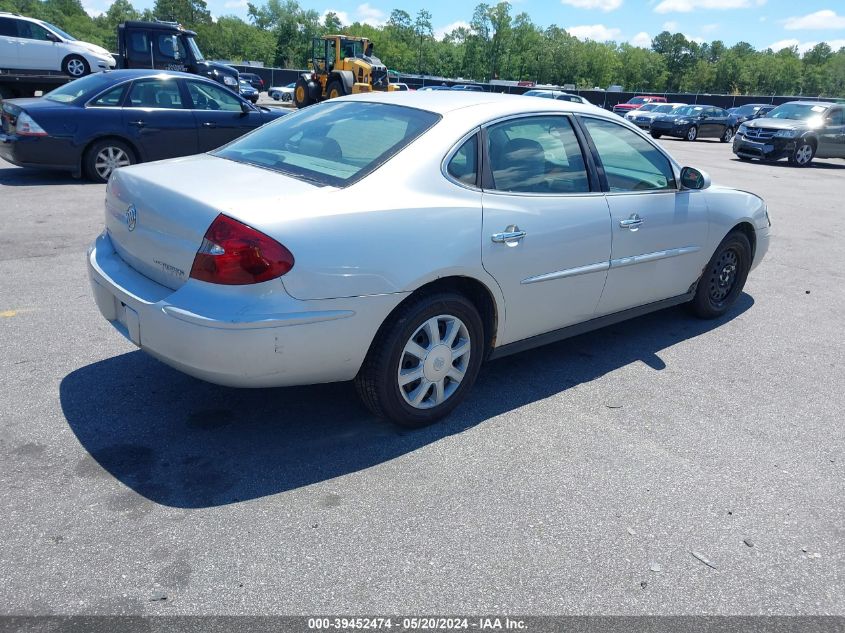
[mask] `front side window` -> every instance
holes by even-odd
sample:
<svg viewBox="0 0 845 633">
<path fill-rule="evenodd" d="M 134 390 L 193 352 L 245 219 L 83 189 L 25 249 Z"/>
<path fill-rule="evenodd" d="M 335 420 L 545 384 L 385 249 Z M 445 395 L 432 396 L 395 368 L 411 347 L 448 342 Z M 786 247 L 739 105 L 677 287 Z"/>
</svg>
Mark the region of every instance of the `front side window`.
<svg viewBox="0 0 845 633">
<path fill-rule="evenodd" d="M 127 106 L 132 107 L 174 109 L 182 109 L 182 104 L 177 82 L 173 80 L 148 79 L 136 81 L 132 86 L 129 92 Z"/>
<path fill-rule="evenodd" d="M 677 188 L 673 170 L 670 161 L 650 143 L 634 131 L 610 121 L 592 118 L 583 118 L 582 122 L 591 136 L 607 178 L 610 192 L 620 192 L 670 190 Z"/>
<path fill-rule="evenodd" d="M 491 126 L 487 133 L 487 147 L 493 179 L 493 188 L 500 191 L 549 194 L 590 192 L 589 180 L 581 148 L 569 119 L 562 116 L 536 116 L 516 119 Z"/>
<path fill-rule="evenodd" d="M 166 61 L 177 61 L 184 60 L 186 56 L 184 47 L 179 36 L 167 34 L 159 34 L 157 37 L 157 56 Z"/>
<path fill-rule="evenodd" d="M 840 108 L 835 110 L 830 114 L 828 122 L 829 125 L 838 126 L 845 125 L 845 110 Z"/>
<path fill-rule="evenodd" d="M 188 80 L 188 88 L 193 104 L 193 109 L 202 110 L 206 110 L 241 111 L 241 103 L 235 96 L 225 89 L 209 83 Z"/>
<path fill-rule="evenodd" d="M 468 185 L 476 185 L 477 182 L 478 144 L 477 134 L 466 141 L 456 153 L 454 154 L 447 167 L 447 171 L 452 177 L 461 182 Z"/>
<path fill-rule="evenodd" d="M 53 41 L 48 30 L 37 24 L 19 19 L 18 24 L 18 35 L 20 38 L 40 41 Z"/>
<path fill-rule="evenodd" d="M 290 114 L 243 137 L 216 151 L 215 155 L 235 161 L 259 166 L 322 185 L 346 186 L 363 177 L 391 158 L 439 121 L 441 116 L 431 112 L 388 104 L 349 101 L 345 102 L 326 102 Z"/>
</svg>

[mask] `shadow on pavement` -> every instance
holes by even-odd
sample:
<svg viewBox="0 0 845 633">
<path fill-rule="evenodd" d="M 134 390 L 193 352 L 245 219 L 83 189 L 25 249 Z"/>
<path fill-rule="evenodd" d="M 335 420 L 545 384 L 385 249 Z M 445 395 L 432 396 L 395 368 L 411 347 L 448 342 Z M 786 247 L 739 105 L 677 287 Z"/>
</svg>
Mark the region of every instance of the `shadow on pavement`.
<svg viewBox="0 0 845 633">
<path fill-rule="evenodd" d="M 0 167 L 0 185 L 11 186 L 32 186 L 55 185 L 94 185 L 97 184 L 83 179 L 74 179 L 70 172 L 54 170 L 46 170 L 16 167 Z"/>
<path fill-rule="evenodd" d="M 364 469 L 387 461 L 474 426 L 503 413 L 562 392 L 639 360 L 659 371 L 666 367 L 658 355 L 659 351 L 719 327 L 749 309 L 755 301 L 744 293 L 728 316 L 709 322 L 692 317 L 682 308 L 673 308 L 565 341 L 485 364 L 472 393 L 457 411 L 439 424 L 417 431 L 406 431 L 371 416 L 360 404 L 351 383 L 272 389 L 235 389 L 216 386 L 186 376 L 137 351 L 110 358 L 76 370 L 65 377 L 60 384 L 61 405 L 69 425 L 94 460 L 118 480 L 156 503 L 183 508 L 212 507 L 279 493 Z"/>
<path fill-rule="evenodd" d="M 845 160 L 841 163 L 829 162 L 836 159 L 813 159 L 809 166 L 804 168 L 800 168 L 792 165 L 785 159 L 774 161 L 761 161 L 757 160 L 747 161 L 743 161 L 734 156 L 731 160 L 736 163 L 757 163 L 775 167 L 794 169 L 804 169 L 841 170 L 845 170 Z"/>
</svg>

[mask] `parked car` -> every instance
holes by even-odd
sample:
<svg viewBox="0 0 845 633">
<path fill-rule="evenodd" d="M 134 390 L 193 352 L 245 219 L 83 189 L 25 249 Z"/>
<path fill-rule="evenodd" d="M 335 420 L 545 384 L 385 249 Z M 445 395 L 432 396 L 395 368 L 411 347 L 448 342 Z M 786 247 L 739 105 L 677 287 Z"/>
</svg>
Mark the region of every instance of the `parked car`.
<svg viewBox="0 0 845 633">
<path fill-rule="evenodd" d="M 116 60 L 107 50 L 99 46 L 81 41 L 48 22 L 6 12 L 0 12 L 0 69 L 11 70 L 60 71 L 72 77 L 81 77 L 95 71 L 115 69 Z"/>
<path fill-rule="evenodd" d="M 735 116 L 738 124 L 740 124 L 756 117 L 759 110 L 768 104 L 746 104 L 736 108 L 731 114 Z"/>
<path fill-rule="evenodd" d="M 525 92 L 522 96 L 529 96 L 573 102 L 575 103 L 590 104 L 588 100 L 581 96 L 557 90 L 541 89 L 533 89 Z"/>
<path fill-rule="evenodd" d="M 612 110 L 614 113 L 622 115 L 630 111 L 639 109 L 642 105 L 653 102 L 666 103 L 666 98 L 659 96 L 635 96 L 625 103 L 615 105 Z"/>
<path fill-rule="evenodd" d="M 264 90 L 265 83 L 263 79 L 258 75 L 254 73 L 244 72 L 239 72 L 239 79 L 244 79 L 249 82 L 252 87 L 259 93 Z"/>
<path fill-rule="evenodd" d="M 450 90 L 457 91 L 461 90 L 464 91 L 471 91 L 482 92 L 484 91 L 483 87 L 479 85 L 463 84 L 458 84 L 451 86 Z"/>
<path fill-rule="evenodd" d="M 437 91 L 450 90 L 449 86 L 443 85 L 430 85 L 419 88 L 419 91 Z"/>
<path fill-rule="evenodd" d="M 740 126 L 733 144 L 733 152 L 742 160 L 760 159 L 765 160 L 778 160 L 786 157 L 790 164 L 801 167 L 809 166 L 814 158 L 845 158 L 845 106 L 829 102 L 814 102 L 794 101 L 775 107 L 766 117 L 747 121 Z"/>
<path fill-rule="evenodd" d="M 772 104 L 768 104 L 760 107 L 760 108 L 755 114 L 754 118 L 761 118 L 767 116 L 769 112 L 771 112 L 776 106 Z"/>
<path fill-rule="evenodd" d="M 88 251 L 88 268 L 95 300 L 103 316 L 133 343 L 165 363 L 204 380 L 237 387 L 262 387 L 353 380 L 369 409 L 408 427 L 426 425 L 451 412 L 468 394 L 484 359 L 501 357 L 668 306 L 688 303 L 695 314 L 708 319 L 725 314 L 739 297 L 749 271 L 760 262 L 768 249 L 770 225 L 765 202 L 753 194 L 721 187 L 709 189 L 708 175 L 675 162 L 661 147 L 612 114 L 578 104 L 549 100 L 538 115 L 536 101 L 489 93 L 481 104 L 475 96 L 454 91 L 437 99 L 414 93 L 371 93 L 337 98 L 296 112 L 210 154 L 117 169 L 106 192 L 105 230 Z M 373 195 L 387 184 L 391 194 L 374 206 Z M 284 212 L 279 211 L 280 198 L 267 193 L 284 191 Z M 448 231 L 431 230 L 447 222 Z"/>
<path fill-rule="evenodd" d="M 651 122 L 658 116 L 669 113 L 674 109 L 686 105 L 682 103 L 651 103 L 645 104 L 640 108 L 625 114 L 624 118 L 633 123 L 642 129 L 649 130 L 651 126 Z"/>
<path fill-rule="evenodd" d="M 682 138 L 688 141 L 694 141 L 699 138 L 719 138 L 721 142 L 727 143 L 731 141 L 737 126 L 735 117 L 722 108 L 705 105 L 686 105 L 674 109 L 669 113 L 656 116 L 651 122 L 650 133 L 656 139 L 664 135 Z"/>
<path fill-rule="evenodd" d="M 391 85 L 394 85 L 398 91 L 410 91 L 409 87 L 407 83 L 399 82 L 391 82 Z"/>
<path fill-rule="evenodd" d="M 288 102 L 292 101 L 295 88 L 297 82 L 292 82 L 284 86 L 271 87 L 268 92 L 269 96 L 275 100 L 279 101 Z"/>
<path fill-rule="evenodd" d="M 138 69 L 92 74 L 64 85 L 42 97 L 6 100 L 2 105 L 2 131 L 0 135 L 0 157 L 18 166 L 67 170 L 78 176 L 83 174 L 96 182 L 106 182 L 115 169 L 136 163 L 210 151 L 269 121 L 284 115 L 283 111 L 256 107 L 217 82 L 190 74 Z"/>
<path fill-rule="evenodd" d="M 244 79 L 239 79 L 239 89 L 240 95 L 254 104 L 258 102 L 259 96 L 259 92 L 251 84 L 251 83 Z"/>
</svg>

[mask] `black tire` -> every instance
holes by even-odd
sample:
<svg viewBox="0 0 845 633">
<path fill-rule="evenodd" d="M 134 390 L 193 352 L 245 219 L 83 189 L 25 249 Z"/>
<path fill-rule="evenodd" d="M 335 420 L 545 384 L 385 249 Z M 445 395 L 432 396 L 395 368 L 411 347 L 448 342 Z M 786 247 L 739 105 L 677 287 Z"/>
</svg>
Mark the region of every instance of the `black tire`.
<svg viewBox="0 0 845 633">
<path fill-rule="evenodd" d="M 720 142 L 724 143 L 728 143 L 733 139 L 734 133 L 733 129 L 729 127 L 726 127 L 721 137 L 720 138 Z"/>
<path fill-rule="evenodd" d="M 118 139 L 104 139 L 93 144 L 85 151 L 83 158 L 83 170 L 87 178 L 93 182 L 106 183 L 111 174 L 117 166 L 127 166 L 138 162 L 136 155 L 128 144 Z M 109 156 L 113 156 L 115 165 L 119 162 L 124 164 L 113 166 L 107 170 L 102 167 L 101 162 L 108 161 Z"/>
<path fill-rule="evenodd" d="M 694 142 L 697 138 L 698 134 L 698 130 L 697 126 L 692 125 L 687 131 L 683 139 L 690 142 Z"/>
<path fill-rule="evenodd" d="M 270 96 L 276 101 L 279 101 L 281 98 L 279 94 L 280 93 L 274 93 Z"/>
<path fill-rule="evenodd" d="M 404 427 L 419 428 L 430 425 L 448 414 L 463 401 L 476 379 L 485 353 L 483 323 L 475 306 L 464 296 L 449 291 L 416 297 L 399 308 L 381 327 L 355 380 L 356 390 L 366 406 L 375 416 L 387 418 Z M 443 373 L 445 365 L 447 373 L 459 360 L 450 359 L 444 364 L 432 348 L 424 360 L 409 354 L 404 350 L 412 340 L 425 347 L 433 345 L 423 330 L 426 323 L 438 316 L 455 319 L 465 328 L 466 337 L 456 338 L 450 348 L 457 349 L 469 343 L 469 357 L 462 369 L 463 377 L 457 383 Z M 451 393 L 439 404 L 432 405 L 428 408 L 417 408 L 407 401 L 421 393 L 421 404 L 425 405 L 427 400 L 436 399 L 436 384 L 429 381 L 429 370 L 443 374 L 439 381 L 445 385 L 444 392 L 451 387 Z M 408 371 L 420 369 L 420 377 L 403 386 L 399 384 L 400 364 Z M 445 326 L 445 321 L 438 321 L 438 338 L 441 324 Z"/>
<path fill-rule="evenodd" d="M 326 92 L 326 98 L 329 99 L 336 98 L 340 96 L 344 96 L 346 94 L 344 86 L 342 81 L 336 79 L 329 82 Z"/>
<path fill-rule="evenodd" d="M 795 148 L 788 158 L 789 165 L 800 167 L 806 167 L 810 165 L 815 155 L 816 148 L 815 145 L 805 140 L 799 140 Z"/>
<path fill-rule="evenodd" d="M 292 94 L 290 93 L 282 93 L 281 96 L 281 101 L 284 102 L 288 102 L 292 100 Z"/>
<path fill-rule="evenodd" d="M 659 139 L 662 137 L 662 133 L 656 132 L 651 132 L 650 134 L 653 138 L 658 139 Z"/>
<path fill-rule="evenodd" d="M 294 89 L 293 99 L 297 108 L 304 108 L 314 103 L 308 84 L 303 78 L 299 78 Z"/>
<path fill-rule="evenodd" d="M 78 55 L 69 55 L 62 61 L 62 71 L 66 74 L 75 79 L 90 74 L 90 66 L 84 58 Z"/>
<path fill-rule="evenodd" d="M 752 158 L 745 156 L 738 156 L 739 161 L 750 162 L 752 161 Z"/>
<path fill-rule="evenodd" d="M 717 248 L 707 265 L 698 283 L 695 295 L 690 305 L 693 314 L 704 319 L 718 318 L 727 312 L 741 294 L 749 272 L 752 260 L 751 244 L 745 234 L 739 231 L 733 231 L 727 235 Z"/>
</svg>

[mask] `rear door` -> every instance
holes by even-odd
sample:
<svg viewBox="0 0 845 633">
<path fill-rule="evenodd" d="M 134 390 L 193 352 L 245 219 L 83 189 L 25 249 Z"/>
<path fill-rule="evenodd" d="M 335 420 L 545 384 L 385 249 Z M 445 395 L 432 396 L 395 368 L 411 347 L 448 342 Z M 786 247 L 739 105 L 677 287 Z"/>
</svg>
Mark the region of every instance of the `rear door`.
<svg viewBox="0 0 845 633">
<path fill-rule="evenodd" d="M 534 115 L 509 119 L 484 128 L 485 147 L 482 234 L 481 241 L 483 267 L 496 279 L 505 297 L 507 319 L 498 344 L 506 344 L 588 320 L 594 315 L 606 279 L 610 249 L 610 219 L 607 204 L 595 181 L 591 188 L 590 167 L 570 117 L 563 115 Z"/>
<path fill-rule="evenodd" d="M 260 126 L 263 122 L 261 112 L 251 107 L 247 113 L 242 108 L 243 101 L 228 90 L 211 82 L 187 79 L 185 80 L 192 110 L 198 125 L 199 152 L 211 151 Z"/>
<path fill-rule="evenodd" d="M 198 153 L 197 126 L 192 111 L 184 106 L 184 100 L 179 79 L 146 78 L 134 82 L 129 90 L 122 113 L 123 126 L 126 134 L 140 149 L 146 161 L 156 160 Z"/>
<path fill-rule="evenodd" d="M 61 70 L 62 47 L 51 38 L 51 34 L 44 28 L 37 24 L 26 20 L 17 20 L 19 44 L 19 55 L 20 67 L 33 70 L 56 71 Z"/>
<path fill-rule="evenodd" d="M 582 115 L 579 119 L 592 142 L 606 182 L 606 197 L 611 216 L 612 248 L 607 282 L 596 315 L 608 314 L 685 294 L 699 277 L 709 255 L 701 250 L 707 242 L 708 228 L 707 209 L 704 194 L 698 191 L 679 191 L 671 162 L 652 142 L 626 127 L 611 121 Z"/>
<path fill-rule="evenodd" d="M 17 27 L 17 20 L 9 17 L 4 17 L 0 16 L 0 68 L 11 69 L 15 69 L 19 68 L 19 45 Z"/>
</svg>

